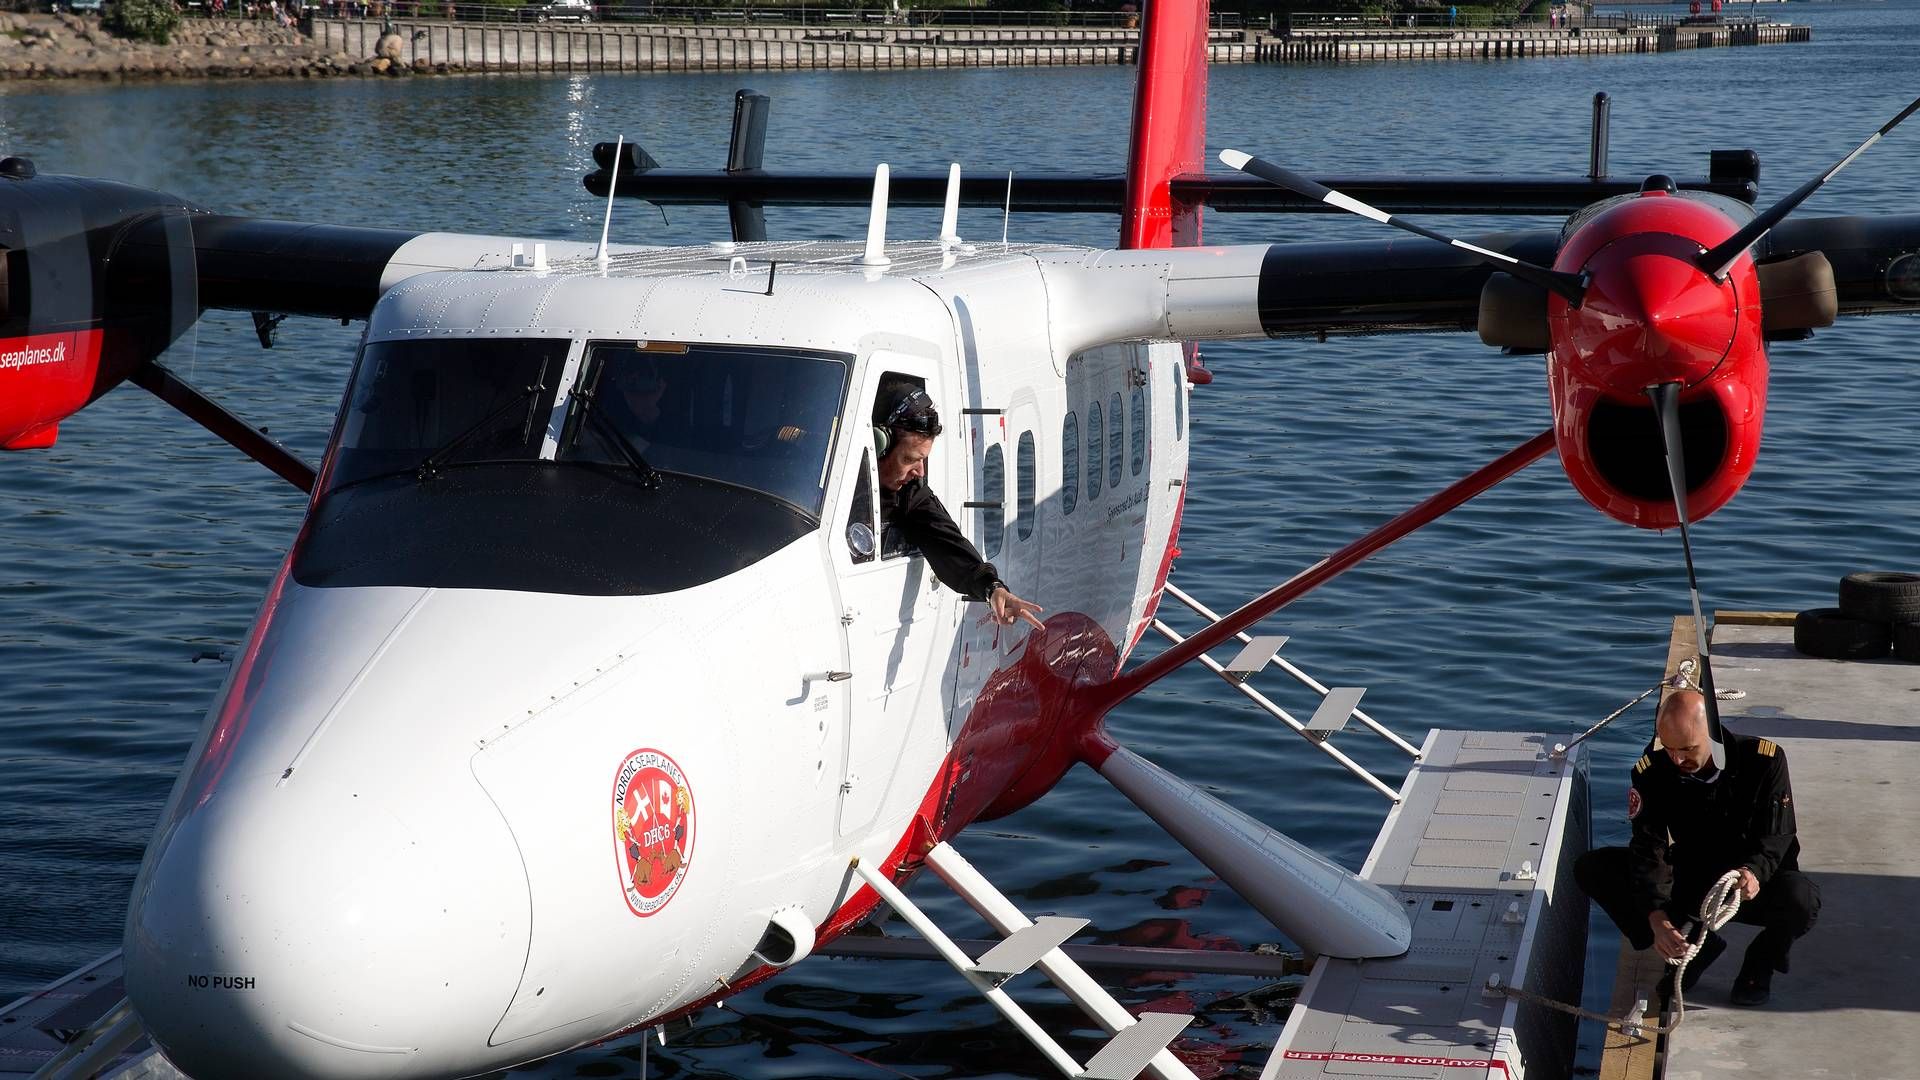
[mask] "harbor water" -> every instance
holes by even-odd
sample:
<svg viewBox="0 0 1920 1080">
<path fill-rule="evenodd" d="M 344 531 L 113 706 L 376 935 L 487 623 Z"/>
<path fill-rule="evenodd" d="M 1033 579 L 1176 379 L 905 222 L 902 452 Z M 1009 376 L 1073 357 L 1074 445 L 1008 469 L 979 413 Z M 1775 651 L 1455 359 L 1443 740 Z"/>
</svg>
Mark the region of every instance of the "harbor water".
<svg viewBox="0 0 1920 1080">
<path fill-rule="evenodd" d="M 97 174 L 164 189 L 219 211 L 352 224 L 590 240 L 603 209 L 580 188 L 592 143 L 625 134 L 670 167 L 723 165 L 734 89 L 747 84 L 772 96 L 768 167 L 939 169 L 952 159 L 978 174 L 1121 170 L 1133 70 L 1091 67 L 900 72 L 573 76 L 112 85 L 0 84 L 0 155 L 31 155 L 43 172 Z M 64 424 L 55 449 L 0 456 L 0 1001 L 118 947 L 129 885 L 172 779 L 300 517 L 304 497 L 139 390 L 126 386 Z M 1308 173 L 1583 174 L 1591 94 L 1612 94 L 1612 172 L 1704 175 L 1709 149 L 1757 149 L 1765 203 L 1826 168 L 1920 92 L 1920 0 L 1770 7 L 1815 29 L 1812 43 L 1771 48 L 1495 61 L 1214 67 L 1207 144 L 1249 150 Z M 1678 536 L 1631 531 L 1585 506 L 1549 459 L 1285 610 L 1266 625 L 1292 637 L 1286 654 L 1328 684 L 1367 686 L 1366 710 L 1416 743 L 1429 726 L 1578 731 L 1654 682 L 1687 593 Z M 1193 475 L 1174 581 L 1218 610 L 1252 596 L 1549 424 L 1542 359 L 1498 355 L 1467 334 L 1208 346 L 1213 383 L 1193 391 Z M 1695 532 L 1701 583 L 1710 607 L 1792 609 L 1827 605 L 1842 573 L 1920 566 L 1920 318 L 1857 319 L 1774 349 L 1765 447 L 1747 489 Z M 652 1077 L 1038 1076 L 1047 1067 L 944 966 L 814 959 L 651 1051 Z M 963 835 L 958 849 L 1027 909 L 1091 917 L 1090 941 L 1226 949 L 1285 941 L 1098 778 L 1078 769 L 1036 806 Z M 1387 808 L 1384 801 L 1196 667 L 1129 703 L 1111 719 L 1119 740 L 1262 820 L 1357 868 Z M 172 350 L 169 364 L 312 459 L 319 457 L 360 327 L 290 319 L 263 352 L 245 315 L 211 314 Z M 1257 1076 L 1296 986 L 1168 975 L 1124 980 L 1117 992 L 1132 1008 L 1189 1011 L 1201 1018 L 1184 1042 L 1202 1076 Z M 1920 213 L 1920 132 L 1909 124 L 1854 163 L 1799 213 Z M 1624 839 L 1624 773 L 1652 729 L 1644 705 L 1596 740 L 1596 841 Z M 1221 215 L 1206 220 L 1209 242 L 1240 243 L 1380 236 L 1358 218 Z M 686 243 L 726 238 L 726 211 L 621 203 L 612 230 L 625 242 Z M 1113 243 L 1113 219 L 965 211 L 967 238 Z M 638 1076 L 639 1045 L 630 1039 L 525 1069 L 539 1076 Z M 855 211 L 769 209 L 771 236 L 852 238 L 865 226 Z M 1083 1059 L 1093 1034 L 1057 994 L 1031 987 L 1022 994 Z M 982 928 L 931 879 L 911 891 L 964 937 Z M 1397 780 L 1407 759 L 1352 732 L 1340 745 Z M 1559 223 L 1485 218 L 1428 222 L 1458 233 Z M 894 236 L 935 234 L 934 210 L 894 214 Z M 1612 941 L 1596 936 L 1588 983 L 1611 974 Z M 1304 716 L 1313 698 L 1275 680 L 1271 695 Z"/>
</svg>

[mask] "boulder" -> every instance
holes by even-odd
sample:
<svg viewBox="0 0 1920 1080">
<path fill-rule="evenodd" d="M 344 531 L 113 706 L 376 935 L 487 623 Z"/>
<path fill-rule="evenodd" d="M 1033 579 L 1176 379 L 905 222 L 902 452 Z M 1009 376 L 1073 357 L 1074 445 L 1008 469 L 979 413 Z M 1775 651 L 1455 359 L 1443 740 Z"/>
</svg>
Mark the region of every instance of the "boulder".
<svg viewBox="0 0 1920 1080">
<path fill-rule="evenodd" d="M 402 61 L 406 48 L 406 43 L 400 35 L 395 33 L 389 33 L 381 36 L 376 43 L 375 56 L 396 63 Z"/>
</svg>

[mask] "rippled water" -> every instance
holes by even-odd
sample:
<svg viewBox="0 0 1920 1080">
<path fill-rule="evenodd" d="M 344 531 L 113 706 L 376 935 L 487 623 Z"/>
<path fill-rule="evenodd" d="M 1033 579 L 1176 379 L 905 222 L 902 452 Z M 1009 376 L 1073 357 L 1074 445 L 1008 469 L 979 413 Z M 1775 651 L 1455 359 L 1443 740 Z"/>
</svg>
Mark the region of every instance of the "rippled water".
<svg viewBox="0 0 1920 1080">
<path fill-rule="evenodd" d="M 600 212 L 578 185 L 592 143 L 624 132 L 671 166 L 722 164 L 733 88 L 750 84 L 775 98 L 766 160 L 781 168 L 937 168 L 956 158 L 973 171 L 1118 170 L 1123 154 L 1131 71 L 1091 68 L 952 72 L 567 77 L 96 86 L 0 84 L 0 153 L 33 155 L 44 171 L 99 174 L 163 188 L 224 211 L 356 224 L 591 238 Z M 298 521 L 303 499 L 139 390 L 124 387 L 66 424 L 57 448 L 0 459 L 0 1000 L 117 947 L 127 890 L 166 790 L 225 668 L 194 656 L 233 648 Z M 1646 56 L 1213 69 L 1209 144 L 1254 150 L 1314 172 L 1583 173 L 1591 92 L 1613 94 L 1613 170 L 1703 174 L 1709 148 L 1755 147 L 1772 197 L 1829 164 L 1920 91 L 1920 5 L 1904 2 L 1766 8 L 1817 28 L 1812 44 Z M 1658 677 L 1671 617 L 1686 606 L 1677 539 L 1616 526 L 1585 507 L 1549 460 L 1302 601 L 1275 620 L 1293 658 L 1331 683 L 1368 686 L 1368 710 L 1416 741 L 1428 726 L 1580 729 Z M 1195 393 L 1193 479 L 1176 581 L 1218 608 L 1248 597 L 1548 424 L 1541 361 L 1500 356 L 1459 335 L 1209 347 L 1216 383 Z M 1775 349 L 1766 448 L 1748 488 L 1697 532 L 1704 591 L 1713 606 L 1794 609 L 1826 603 L 1842 572 L 1919 565 L 1920 319 L 1857 320 Z M 811 961 L 652 1057 L 653 1076 L 1038 1076 L 1045 1068 L 943 967 Z M 1257 944 L 1274 932 L 1084 769 L 1033 808 L 962 837 L 961 850 L 1030 910 L 1085 915 L 1108 942 Z M 1247 811 L 1357 866 L 1386 806 L 1197 669 L 1132 702 L 1112 719 L 1120 739 Z M 274 351 L 262 353 L 244 316 L 212 315 L 168 359 L 237 409 L 317 457 L 358 330 L 289 320 Z M 1294 987 L 1193 978 L 1129 984 L 1129 1003 L 1198 1011 L 1194 1042 L 1215 1075 L 1255 1076 Z M 1802 214 L 1920 212 L 1920 131 L 1901 129 L 1815 198 Z M 724 211 L 621 206 L 616 235 L 639 242 L 705 241 L 725 235 Z M 1215 215 L 1207 236 L 1218 243 L 1372 235 L 1366 222 Z M 1011 222 L 1013 238 L 1111 243 L 1112 221 L 1026 216 Z M 574 1054 L 539 1068 L 546 1075 L 633 1075 L 639 1051 L 631 1044 Z M 1598 740 L 1596 774 L 1614 786 L 1651 725 L 1644 711 Z M 861 219 L 842 211 L 768 211 L 773 235 L 856 235 Z M 1620 839 L 1624 822 L 1603 791 L 1595 824 L 1601 841 Z M 1078 1029 L 1057 996 L 1029 993 L 1055 1028 Z M 901 212 L 895 235 L 936 232 L 931 212 Z M 1347 735 L 1361 761 L 1399 773 L 1394 756 Z M 915 894 L 965 928 L 954 901 L 922 882 Z M 968 211 L 962 233 L 996 234 L 999 215 Z M 1312 703 L 1276 683 L 1273 696 L 1296 710 Z"/>
</svg>

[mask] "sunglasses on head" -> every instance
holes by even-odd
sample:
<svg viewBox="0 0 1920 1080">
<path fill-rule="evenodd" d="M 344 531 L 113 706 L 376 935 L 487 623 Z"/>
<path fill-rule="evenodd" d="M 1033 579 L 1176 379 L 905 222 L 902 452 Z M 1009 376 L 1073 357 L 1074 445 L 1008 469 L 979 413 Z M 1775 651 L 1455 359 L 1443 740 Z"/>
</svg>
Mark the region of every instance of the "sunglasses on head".
<svg viewBox="0 0 1920 1080">
<path fill-rule="evenodd" d="M 908 413 L 916 403 L 922 401 L 930 403 L 930 399 L 924 390 L 915 390 L 900 401 L 889 414 L 886 420 L 881 426 L 889 429 L 899 427 L 914 432 L 924 434 L 930 433 L 932 426 L 931 418 L 926 416 L 909 417 Z"/>
</svg>

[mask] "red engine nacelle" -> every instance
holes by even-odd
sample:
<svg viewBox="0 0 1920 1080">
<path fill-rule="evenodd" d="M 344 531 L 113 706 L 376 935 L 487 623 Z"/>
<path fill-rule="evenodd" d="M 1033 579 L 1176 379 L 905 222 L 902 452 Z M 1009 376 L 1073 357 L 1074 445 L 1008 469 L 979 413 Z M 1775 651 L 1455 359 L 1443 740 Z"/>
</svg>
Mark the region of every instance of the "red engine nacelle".
<svg viewBox="0 0 1920 1080">
<path fill-rule="evenodd" d="M 1638 528 L 1665 529 L 1678 524 L 1657 415 L 1646 393 L 1648 387 L 1678 380 L 1689 518 L 1698 521 L 1722 507 L 1749 477 L 1759 450 L 1768 372 L 1762 333 L 1759 283 L 1751 255 L 1741 255 L 1723 281 L 1716 281 L 1695 263 L 1699 254 L 1736 232 L 1738 223 L 1706 202 L 1675 196 L 1657 186 L 1600 211 L 1576 230 L 1559 252 L 1554 269 L 1590 276 L 1582 306 L 1575 307 L 1557 295 L 1548 298 L 1549 376 L 1557 450 L 1570 481 L 1588 502 L 1611 517 Z"/>
</svg>

